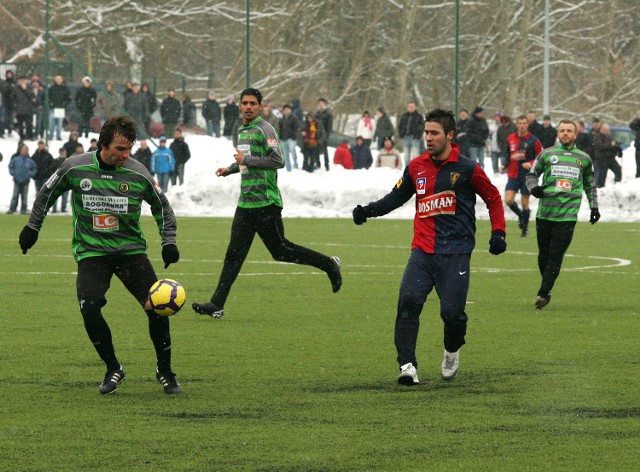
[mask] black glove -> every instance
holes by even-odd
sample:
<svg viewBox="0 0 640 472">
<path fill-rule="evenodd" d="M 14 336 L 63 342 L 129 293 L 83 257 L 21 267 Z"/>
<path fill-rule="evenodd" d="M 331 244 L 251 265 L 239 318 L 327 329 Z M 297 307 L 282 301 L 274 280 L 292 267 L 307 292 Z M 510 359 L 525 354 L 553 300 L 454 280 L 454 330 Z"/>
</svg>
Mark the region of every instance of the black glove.
<svg viewBox="0 0 640 472">
<path fill-rule="evenodd" d="M 356 225 L 361 225 L 367 221 L 368 213 L 366 209 L 362 206 L 361 205 L 357 205 L 353 210 L 353 220 Z"/>
<path fill-rule="evenodd" d="M 165 264 L 164 268 L 166 269 L 172 263 L 178 263 L 180 255 L 177 246 L 174 244 L 168 244 L 163 246 L 162 251 L 162 259 Z"/>
<path fill-rule="evenodd" d="M 592 208 L 591 210 L 590 219 L 590 223 L 593 224 L 597 223 L 599 220 L 601 216 L 598 210 L 598 208 Z"/>
<path fill-rule="evenodd" d="M 537 198 L 542 198 L 544 194 L 544 191 L 542 186 L 537 186 L 533 188 L 532 188 L 530 192 L 531 194 Z"/>
<path fill-rule="evenodd" d="M 29 249 L 34 246 L 37 241 L 39 234 L 39 232 L 28 226 L 25 226 L 22 230 L 19 236 L 19 244 L 23 254 L 26 254 Z"/>
<path fill-rule="evenodd" d="M 500 230 L 496 230 L 492 232 L 492 235 L 489 242 L 489 251 L 491 254 L 498 255 L 506 251 L 507 245 L 505 238 L 505 233 Z"/>
</svg>

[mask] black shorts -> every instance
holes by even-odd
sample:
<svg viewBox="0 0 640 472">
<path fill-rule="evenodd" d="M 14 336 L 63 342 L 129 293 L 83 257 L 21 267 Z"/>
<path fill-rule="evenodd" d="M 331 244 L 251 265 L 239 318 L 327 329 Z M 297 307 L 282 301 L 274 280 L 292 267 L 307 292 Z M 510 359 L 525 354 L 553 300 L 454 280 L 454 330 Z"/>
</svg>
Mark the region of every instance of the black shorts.
<svg viewBox="0 0 640 472">
<path fill-rule="evenodd" d="M 514 191 L 518 194 L 518 190 L 523 196 L 529 196 L 530 192 L 526 184 L 526 177 L 520 178 L 508 178 L 506 186 L 506 190 L 509 191 L 509 190 Z"/>
<path fill-rule="evenodd" d="M 146 254 L 139 254 L 135 255 L 110 255 L 91 257 L 78 261 L 77 288 L 78 301 L 91 297 L 106 301 L 105 295 L 110 286 L 111 279 L 114 274 L 121 280 L 123 284 L 143 307 L 148 297 L 149 289 L 158 279 L 151 263 Z"/>
</svg>

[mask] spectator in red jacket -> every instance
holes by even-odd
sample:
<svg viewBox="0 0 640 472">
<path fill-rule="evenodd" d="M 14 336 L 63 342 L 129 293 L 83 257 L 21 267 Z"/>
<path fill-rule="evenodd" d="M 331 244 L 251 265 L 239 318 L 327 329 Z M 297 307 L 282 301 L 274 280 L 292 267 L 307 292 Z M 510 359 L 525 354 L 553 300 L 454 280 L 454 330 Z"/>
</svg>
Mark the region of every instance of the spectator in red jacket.
<svg viewBox="0 0 640 472">
<path fill-rule="evenodd" d="M 336 150 L 335 152 L 333 161 L 334 165 L 339 165 L 346 169 L 353 169 L 354 167 L 351 152 L 348 146 L 348 140 L 343 140 Z"/>
</svg>

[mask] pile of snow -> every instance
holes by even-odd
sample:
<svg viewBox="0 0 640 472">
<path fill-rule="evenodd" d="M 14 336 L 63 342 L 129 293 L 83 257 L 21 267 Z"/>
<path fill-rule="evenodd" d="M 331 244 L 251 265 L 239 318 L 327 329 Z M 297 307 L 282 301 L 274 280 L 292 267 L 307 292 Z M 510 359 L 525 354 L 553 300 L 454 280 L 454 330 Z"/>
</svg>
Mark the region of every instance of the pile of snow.
<svg viewBox="0 0 640 472">
<path fill-rule="evenodd" d="M 401 170 L 382 168 L 372 168 L 368 170 L 346 170 L 339 166 L 335 167 L 331 164 L 330 171 L 319 170 L 311 174 L 301 170 L 279 170 L 279 183 L 284 203 L 284 217 L 337 218 L 350 218 L 354 206 L 376 200 L 390 191 L 402 174 Z M 234 150 L 231 142 L 224 138 L 214 138 L 207 136 L 186 134 L 185 138 L 191 149 L 192 158 L 186 165 L 184 186 L 170 187 L 167 195 L 177 215 L 182 216 L 233 216 L 240 187 L 238 174 L 227 177 L 215 177 L 215 170 L 232 164 Z M 599 189 L 598 197 L 602 221 L 640 222 L 640 207 L 638 203 L 640 180 L 635 178 L 635 147 L 626 149 L 622 159 L 623 173 L 622 183 L 613 184 L 613 175 L 609 173 L 605 189 Z M 0 211 L 8 211 L 13 189 L 13 182 L 8 171 L 9 158 L 16 152 L 18 140 L 15 134 L 11 137 L 0 139 L 0 151 L 5 158 L 0 164 Z M 490 178 L 503 194 L 506 183 L 506 175 L 492 175 L 490 159 L 485 159 L 485 168 Z M 387 217 L 407 219 L 413 218 L 414 208 L 411 200 L 403 207 L 392 213 Z M 478 219 L 488 219 L 488 213 L 482 200 L 478 199 L 476 210 Z M 582 222 L 589 219 L 589 209 L 584 198 L 579 217 Z M 63 141 L 49 141 L 50 152 L 55 158 Z M 32 183 L 29 195 L 29 209 L 35 197 L 35 189 Z M 86 149 L 91 138 L 97 135 L 79 139 Z M 28 141 L 31 155 L 37 147 L 35 141 Z M 509 209 L 505 212 L 507 219 L 515 219 L 515 215 Z M 531 205 L 533 212 L 537 207 L 537 199 L 531 197 Z M 298 151 L 298 163 L 302 164 L 302 154 Z M 330 148 L 331 157 L 334 151 Z"/>
</svg>

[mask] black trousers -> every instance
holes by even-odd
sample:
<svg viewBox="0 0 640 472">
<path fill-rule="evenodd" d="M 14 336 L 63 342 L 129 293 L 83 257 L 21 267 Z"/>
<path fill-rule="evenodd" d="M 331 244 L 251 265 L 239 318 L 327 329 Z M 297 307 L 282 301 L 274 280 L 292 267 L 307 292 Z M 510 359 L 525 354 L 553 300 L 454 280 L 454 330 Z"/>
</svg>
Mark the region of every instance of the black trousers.
<svg viewBox="0 0 640 472">
<path fill-rule="evenodd" d="M 636 178 L 640 178 L 640 141 L 636 141 L 635 144 L 636 152 L 635 156 L 636 164 Z"/>
<path fill-rule="evenodd" d="M 251 247 L 256 232 L 274 259 L 278 261 L 312 266 L 327 272 L 332 268 L 332 261 L 328 256 L 290 242 L 285 237 L 281 214 L 282 208 L 275 205 L 271 205 L 261 208 L 249 209 L 237 207 L 232 224 L 230 240 L 219 281 L 211 300 L 217 307 L 223 308 L 229 294 L 230 290 L 238 275 Z"/>
<path fill-rule="evenodd" d="M 539 251 L 538 260 L 538 265 L 542 280 L 539 292 L 540 295 L 549 295 L 559 274 L 564 256 L 572 240 L 576 223 L 575 221 L 558 222 L 540 219 L 536 219 L 536 223 L 537 239 Z"/>
<path fill-rule="evenodd" d="M 397 359 L 400 366 L 410 362 L 417 367 L 416 346 L 420 323 L 419 318 L 424 304 L 434 287 L 440 299 L 440 316 L 444 324 L 444 348 L 450 352 L 457 352 L 464 343 L 468 318 L 465 310 L 470 278 L 470 254 L 428 254 L 420 249 L 413 249 L 401 282 L 395 326 L 395 343 L 398 355 Z"/>
</svg>

